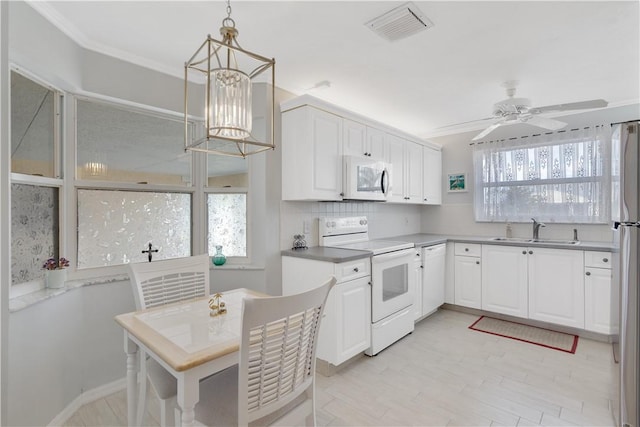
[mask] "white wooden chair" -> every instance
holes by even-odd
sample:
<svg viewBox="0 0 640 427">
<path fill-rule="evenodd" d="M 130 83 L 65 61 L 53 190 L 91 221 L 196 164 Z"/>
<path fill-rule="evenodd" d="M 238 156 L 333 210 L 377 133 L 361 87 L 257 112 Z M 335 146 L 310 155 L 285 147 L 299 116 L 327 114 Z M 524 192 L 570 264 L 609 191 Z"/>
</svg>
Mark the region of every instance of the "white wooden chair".
<svg viewBox="0 0 640 427">
<path fill-rule="evenodd" d="M 259 425 L 315 425 L 315 357 L 319 328 L 326 299 L 336 280 L 333 276 L 329 281 L 315 289 L 299 294 L 279 297 L 249 298 L 244 300 L 242 312 L 242 330 L 239 365 L 228 369 L 205 380 L 200 383 L 200 399 L 195 409 L 197 421 L 206 425 L 247 426 L 251 423 Z"/>
<path fill-rule="evenodd" d="M 137 309 L 144 309 L 209 295 L 209 256 L 205 254 L 196 256 L 142 263 L 129 264 L 129 274 Z M 146 380 L 147 376 L 156 393 L 160 400 L 161 418 L 161 427 L 173 425 L 179 417 L 177 409 L 177 380 L 157 362 L 140 351 L 140 377 L 137 420 L 137 425 L 142 425 L 143 418 L 146 411 Z"/>
</svg>

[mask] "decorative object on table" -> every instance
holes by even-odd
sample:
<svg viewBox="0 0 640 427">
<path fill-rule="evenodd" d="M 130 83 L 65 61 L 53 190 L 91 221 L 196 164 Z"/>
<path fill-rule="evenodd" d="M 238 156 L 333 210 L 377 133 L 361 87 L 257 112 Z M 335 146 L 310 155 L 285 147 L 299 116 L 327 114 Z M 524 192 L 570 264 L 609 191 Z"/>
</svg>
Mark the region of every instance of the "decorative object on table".
<svg viewBox="0 0 640 427">
<path fill-rule="evenodd" d="M 226 260 L 226 256 L 222 253 L 222 246 L 220 245 L 216 245 L 215 248 L 216 248 L 216 252 L 212 258 L 212 260 L 213 264 L 217 266 L 221 266 L 225 264 Z"/>
<path fill-rule="evenodd" d="M 43 268 L 46 270 L 45 275 L 45 283 L 47 288 L 51 288 L 55 289 L 59 288 L 63 288 L 67 277 L 66 270 L 65 268 L 69 266 L 69 260 L 61 256 L 57 261 L 55 258 L 50 258 L 43 264 Z"/>
<path fill-rule="evenodd" d="M 210 316 L 214 317 L 220 315 L 227 313 L 226 304 L 222 299 L 222 294 L 216 292 L 209 300 L 208 304 L 210 309 L 211 309 Z"/>
<path fill-rule="evenodd" d="M 295 250 L 303 250 L 308 249 L 304 234 L 295 234 L 294 237 L 293 245 L 292 249 Z"/>
<path fill-rule="evenodd" d="M 454 173 L 452 174 L 448 174 L 448 192 L 464 192 L 468 191 L 466 180 L 466 173 Z"/>
<path fill-rule="evenodd" d="M 209 35 L 191 58 L 185 62 L 185 90 L 184 95 L 185 115 L 185 149 L 245 158 L 248 155 L 275 148 L 274 141 L 275 81 L 275 60 L 264 57 L 241 48 L 237 41 L 238 31 L 231 16 L 231 6 L 227 0 L 227 17 L 223 19 L 220 31 L 222 41 L 215 40 Z M 252 134 L 252 82 L 265 81 L 271 85 L 270 118 L 271 142 L 263 142 L 256 140 Z M 209 113 L 205 116 L 203 132 L 192 132 L 193 121 L 188 112 L 189 98 L 203 98 L 205 104 L 201 110 Z M 190 89 L 204 87 L 205 91 L 204 96 L 195 93 L 190 97 Z M 271 77 L 261 74 L 271 69 Z M 195 139 L 194 134 L 202 137 Z"/>
<path fill-rule="evenodd" d="M 147 253 L 148 255 L 148 261 L 151 262 L 152 260 L 152 254 L 158 252 L 158 249 L 152 249 L 153 247 L 152 242 L 149 242 L 148 245 L 148 249 L 146 250 L 142 250 L 142 253 Z"/>
</svg>

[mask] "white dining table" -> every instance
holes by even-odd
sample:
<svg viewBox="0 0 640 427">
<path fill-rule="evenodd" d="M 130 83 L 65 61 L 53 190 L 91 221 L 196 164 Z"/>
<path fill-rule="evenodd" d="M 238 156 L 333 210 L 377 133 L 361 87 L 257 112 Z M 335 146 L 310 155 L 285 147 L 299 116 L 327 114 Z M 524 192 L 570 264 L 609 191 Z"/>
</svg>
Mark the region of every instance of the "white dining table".
<svg viewBox="0 0 640 427">
<path fill-rule="evenodd" d="M 238 363 L 238 353 L 242 323 L 241 316 L 242 300 L 247 297 L 262 297 L 267 295 L 242 288 L 222 293 L 222 299 L 226 304 L 227 312 L 214 317 L 210 315 L 211 310 L 208 305 L 209 297 L 202 297 L 191 300 L 119 315 L 115 317 L 116 322 L 124 328 L 124 348 L 126 353 L 128 422 L 130 426 L 137 424 L 138 398 L 138 375 L 139 369 L 138 358 L 140 348 L 157 361 L 177 379 L 177 402 L 182 412 L 181 421 L 183 426 L 195 425 L 194 408 L 199 399 L 199 381 Z M 146 377 L 139 380 L 146 381 Z"/>
</svg>

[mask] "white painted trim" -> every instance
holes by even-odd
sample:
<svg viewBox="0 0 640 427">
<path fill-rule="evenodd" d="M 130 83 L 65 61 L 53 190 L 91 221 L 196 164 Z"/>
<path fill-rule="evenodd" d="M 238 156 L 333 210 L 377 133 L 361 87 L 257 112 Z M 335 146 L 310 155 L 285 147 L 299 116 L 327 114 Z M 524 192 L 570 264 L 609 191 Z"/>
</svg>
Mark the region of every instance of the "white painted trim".
<svg viewBox="0 0 640 427">
<path fill-rule="evenodd" d="M 109 56 L 175 77 L 182 79 L 184 78 L 184 68 L 180 66 L 173 67 L 169 67 L 164 64 L 149 60 L 133 54 L 93 41 L 82 32 L 71 22 L 59 13 L 51 6 L 47 2 L 30 0 L 25 0 L 25 2 L 48 21 L 81 47 L 104 55 Z"/>
<path fill-rule="evenodd" d="M 126 388 L 126 378 L 122 378 L 117 380 L 84 392 L 77 397 L 49 422 L 48 426 L 60 426 L 65 424 L 82 406 L 120 391 Z"/>
</svg>

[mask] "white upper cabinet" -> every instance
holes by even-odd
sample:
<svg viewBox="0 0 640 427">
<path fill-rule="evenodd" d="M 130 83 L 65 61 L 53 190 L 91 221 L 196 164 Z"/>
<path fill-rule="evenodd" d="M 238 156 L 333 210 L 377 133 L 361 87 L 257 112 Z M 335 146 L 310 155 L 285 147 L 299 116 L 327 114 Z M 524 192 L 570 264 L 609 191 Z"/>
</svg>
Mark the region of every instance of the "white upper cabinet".
<svg viewBox="0 0 640 427">
<path fill-rule="evenodd" d="M 344 135 L 343 148 L 343 155 L 349 155 L 362 156 L 381 161 L 387 161 L 386 138 L 386 133 L 382 131 L 352 120 L 343 118 L 343 131 Z"/>
<path fill-rule="evenodd" d="M 343 137 L 343 118 L 309 106 L 304 106 L 282 113 L 282 168 L 283 172 L 282 189 L 282 200 L 320 200 L 335 201 L 342 200 L 342 169 Z"/>
<path fill-rule="evenodd" d="M 367 127 L 366 134 L 366 142 L 367 140 L 366 152 L 365 150 L 367 156 L 375 160 L 383 161 L 388 162 L 388 156 L 386 140 L 386 133 L 380 130 L 371 127 Z"/>
<path fill-rule="evenodd" d="M 439 147 L 412 137 L 394 129 L 341 109 L 318 99 L 305 95 L 282 103 L 282 200 L 309 200 L 338 201 L 343 200 L 343 155 L 360 156 L 391 164 L 391 193 L 387 201 L 396 203 L 441 204 L 441 161 Z"/>
<path fill-rule="evenodd" d="M 368 152 L 367 139 L 367 126 L 358 122 L 347 119 L 343 119 L 343 132 L 344 136 L 343 145 L 343 155 L 366 156 Z"/>
<path fill-rule="evenodd" d="M 392 135 L 388 135 L 387 138 L 388 162 L 390 163 L 392 168 L 391 173 L 391 191 L 388 200 L 390 202 L 406 202 L 405 195 L 406 194 L 404 177 L 405 173 L 405 160 L 404 149 L 405 141 L 398 137 Z"/>
<path fill-rule="evenodd" d="M 422 202 L 423 190 L 423 161 L 422 157 L 423 153 L 423 146 L 406 140 L 405 147 L 405 156 L 406 170 L 405 174 L 406 186 L 406 203 L 420 204 Z"/>
<path fill-rule="evenodd" d="M 424 146 L 422 151 L 423 157 L 423 204 L 437 205 L 441 204 L 442 200 L 442 151 L 425 146 Z"/>
<path fill-rule="evenodd" d="M 401 203 L 412 203 L 417 204 L 422 203 L 423 168 L 422 161 L 422 145 L 388 134 L 387 137 L 387 146 L 389 161 L 392 165 L 391 180 L 392 188 L 391 195 L 387 201 Z"/>
</svg>

